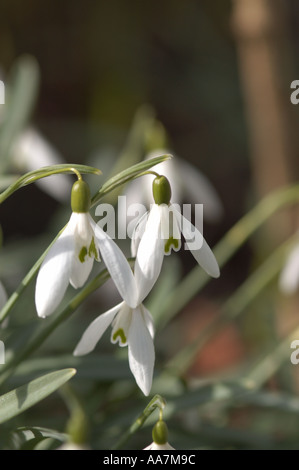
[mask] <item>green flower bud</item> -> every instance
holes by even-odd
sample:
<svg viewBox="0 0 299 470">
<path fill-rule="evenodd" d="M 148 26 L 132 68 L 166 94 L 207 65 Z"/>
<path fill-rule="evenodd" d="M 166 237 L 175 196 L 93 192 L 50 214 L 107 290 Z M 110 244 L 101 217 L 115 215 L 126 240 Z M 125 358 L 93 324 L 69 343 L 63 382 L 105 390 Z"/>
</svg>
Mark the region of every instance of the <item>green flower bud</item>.
<svg viewBox="0 0 299 470">
<path fill-rule="evenodd" d="M 168 180 L 165 176 L 158 176 L 154 179 L 153 184 L 153 195 L 155 202 L 155 203 L 159 205 L 164 204 L 168 205 L 170 203 L 171 197 L 171 189 L 170 184 Z"/>
<path fill-rule="evenodd" d="M 155 425 L 152 431 L 152 436 L 153 440 L 155 443 L 160 445 L 165 444 L 168 442 L 168 429 L 166 424 L 164 421 L 160 420 Z"/>
<path fill-rule="evenodd" d="M 71 207 L 73 212 L 80 213 L 86 213 L 89 211 L 91 200 L 90 194 L 90 190 L 88 184 L 82 180 L 77 180 L 73 185 L 71 193 Z"/>
</svg>

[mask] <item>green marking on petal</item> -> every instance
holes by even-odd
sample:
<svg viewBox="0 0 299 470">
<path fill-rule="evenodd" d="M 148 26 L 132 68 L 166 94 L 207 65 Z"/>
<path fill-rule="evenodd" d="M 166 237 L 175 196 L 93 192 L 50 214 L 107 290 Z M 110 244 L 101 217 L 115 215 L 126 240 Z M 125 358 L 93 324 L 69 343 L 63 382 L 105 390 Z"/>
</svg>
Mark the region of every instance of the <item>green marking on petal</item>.
<svg viewBox="0 0 299 470">
<path fill-rule="evenodd" d="M 117 341 L 118 336 L 120 338 L 120 342 L 123 344 L 125 344 L 127 341 L 124 331 L 122 328 L 119 328 L 113 335 L 113 341 Z"/>
<path fill-rule="evenodd" d="M 171 250 L 172 246 L 173 248 L 173 249 L 177 251 L 179 248 L 179 240 L 172 237 L 170 237 L 166 242 L 164 248 L 165 255 L 166 254 L 170 254 Z"/>
<path fill-rule="evenodd" d="M 78 257 L 81 263 L 84 263 L 85 262 L 85 258 L 88 254 L 87 247 L 85 246 L 84 245 L 81 249 L 79 254 Z"/>
<path fill-rule="evenodd" d="M 99 258 L 97 249 L 95 244 L 94 237 L 92 237 L 92 240 L 89 247 L 88 253 L 89 257 L 93 257 L 98 261 Z"/>
</svg>

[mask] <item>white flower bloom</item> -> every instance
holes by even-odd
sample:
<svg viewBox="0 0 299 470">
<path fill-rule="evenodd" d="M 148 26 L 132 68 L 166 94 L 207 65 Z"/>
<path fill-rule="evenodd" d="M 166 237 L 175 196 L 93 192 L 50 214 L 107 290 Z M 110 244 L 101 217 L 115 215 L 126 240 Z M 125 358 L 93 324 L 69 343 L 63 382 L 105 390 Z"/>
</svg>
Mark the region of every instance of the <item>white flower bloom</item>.
<svg viewBox="0 0 299 470">
<path fill-rule="evenodd" d="M 293 294 L 297 289 L 299 285 L 299 245 L 296 245 L 294 249 L 292 250 L 287 258 L 286 262 L 280 276 L 279 281 L 279 286 L 282 292 L 286 294 Z"/>
<path fill-rule="evenodd" d="M 37 277 L 35 297 L 37 312 L 40 317 L 49 316 L 61 302 L 69 283 L 75 288 L 82 287 L 92 270 L 94 259 L 100 260 L 100 254 L 121 296 L 126 299 L 129 305 L 135 305 L 137 294 L 135 287 L 135 281 L 129 264 L 119 248 L 114 242 L 101 228 L 96 225 L 88 212 L 90 201 L 89 187 L 84 181 L 80 180 L 73 185 L 72 192 L 72 206 L 73 212 L 67 226 L 51 247 L 42 264 Z"/>
<path fill-rule="evenodd" d="M 181 246 L 181 233 L 185 239 L 185 248 L 190 250 L 196 260 L 209 275 L 215 278 L 219 277 L 220 273 L 218 264 L 212 251 L 198 229 L 182 215 L 175 204 L 170 204 L 168 200 L 167 203 L 159 203 L 153 204 L 148 216 L 141 219 L 133 235 L 131 247 L 133 256 L 136 256 L 135 271 L 137 282 L 141 285 L 143 290 L 147 290 L 146 295 L 150 292 L 160 273 L 165 253 L 170 254 L 172 249 L 177 252 Z M 167 179 L 163 177 L 156 178 L 162 180 L 168 185 Z M 169 199 L 171 193 L 169 187 Z"/>
<path fill-rule="evenodd" d="M 143 449 L 144 450 L 175 450 L 168 442 L 164 444 L 158 444 L 154 442 L 153 441 L 150 445 Z"/>
<path fill-rule="evenodd" d="M 85 355 L 92 351 L 104 333 L 111 324 L 112 328 L 111 337 L 111 342 L 115 344 L 118 343 L 120 347 L 128 346 L 128 356 L 130 369 L 135 378 L 137 384 L 145 395 L 149 395 L 152 383 L 155 358 L 154 344 L 153 343 L 154 331 L 153 320 L 150 313 L 142 303 L 148 290 L 145 284 L 140 285 L 136 284 L 134 276 L 123 254 L 123 262 L 115 283 L 124 301 L 102 314 L 93 321 L 85 331 L 74 352 L 75 356 Z M 128 268 L 124 268 L 127 264 Z"/>
<path fill-rule="evenodd" d="M 94 222 L 88 213 L 77 213 L 73 212 L 69 221 L 66 227 L 51 247 L 41 266 L 37 277 L 35 295 L 35 301 L 38 315 L 43 318 L 49 316 L 61 302 L 65 293 L 69 283 L 75 288 L 82 287 L 86 281 L 91 271 L 94 259 L 99 260 L 99 253 L 95 242 L 95 238 L 93 226 Z"/>
<path fill-rule="evenodd" d="M 111 342 L 123 347 L 128 345 L 128 356 L 130 369 L 135 378 L 137 384 L 145 395 L 149 395 L 152 383 L 155 355 L 153 340 L 154 331 L 152 318 L 149 312 L 142 304 L 135 308 L 130 307 L 126 302 L 122 302 L 98 317 L 91 323 L 84 333 L 74 352 L 75 357 L 87 354 L 93 350 L 100 339 L 109 326 L 112 325 Z"/>
</svg>

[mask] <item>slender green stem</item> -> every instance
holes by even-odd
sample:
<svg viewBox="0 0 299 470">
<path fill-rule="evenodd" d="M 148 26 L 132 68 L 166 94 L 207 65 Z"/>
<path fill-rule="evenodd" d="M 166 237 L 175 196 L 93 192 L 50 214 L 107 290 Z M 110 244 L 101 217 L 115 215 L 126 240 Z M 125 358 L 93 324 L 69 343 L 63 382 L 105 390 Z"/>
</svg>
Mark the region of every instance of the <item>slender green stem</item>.
<svg viewBox="0 0 299 470">
<path fill-rule="evenodd" d="M 152 175 L 158 177 L 161 175 L 154 171 L 146 171 L 137 176 L 140 177 L 138 176 Z"/>
<path fill-rule="evenodd" d="M 112 450 L 116 450 L 121 449 L 124 444 L 128 441 L 128 439 L 140 429 L 146 420 L 152 413 L 157 407 L 160 411 L 159 416 L 161 416 L 161 412 L 165 406 L 165 400 L 161 396 L 157 394 L 153 398 L 148 404 L 141 414 L 138 417 L 129 428 L 121 437 L 117 443 L 112 447 Z"/>
<path fill-rule="evenodd" d="M 71 168 L 72 171 L 76 174 L 78 181 L 82 181 L 82 176 L 80 172 L 74 168 Z"/>
<path fill-rule="evenodd" d="M 297 234 L 283 244 L 252 274 L 246 280 L 225 303 L 222 307 L 219 315 L 206 326 L 200 333 L 196 340 L 184 348 L 177 354 L 173 357 L 166 367 L 177 374 L 183 374 L 192 363 L 195 357 L 198 353 L 207 343 L 211 339 L 220 331 L 222 327 L 243 313 L 248 306 L 278 274 L 289 250 L 297 238 Z"/>
<path fill-rule="evenodd" d="M 213 249 L 215 255 L 220 267 L 222 267 L 263 223 L 278 210 L 284 206 L 293 204 L 299 202 L 299 185 L 288 187 L 271 194 L 264 199 L 233 226 Z M 207 284 L 211 279 L 202 269 L 198 264 L 181 282 L 176 288 L 172 296 L 169 296 L 166 300 L 159 313 L 159 327 L 162 328 L 195 296 L 197 292 Z"/>
</svg>

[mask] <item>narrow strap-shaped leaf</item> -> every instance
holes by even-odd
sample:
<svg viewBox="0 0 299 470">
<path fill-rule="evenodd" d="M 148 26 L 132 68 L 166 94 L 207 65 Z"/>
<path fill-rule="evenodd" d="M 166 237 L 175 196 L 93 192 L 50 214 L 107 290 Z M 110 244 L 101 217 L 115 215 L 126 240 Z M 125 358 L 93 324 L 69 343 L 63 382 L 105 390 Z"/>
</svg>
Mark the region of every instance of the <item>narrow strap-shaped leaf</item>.
<svg viewBox="0 0 299 470">
<path fill-rule="evenodd" d="M 73 377 L 76 372 L 76 369 L 64 369 L 44 375 L 1 396 L 0 397 L 0 423 L 3 423 L 16 416 L 34 405 L 55 391 L 61 386 Z"/>
<path fill-rule="evenodd" d="M 70 174 L 80 172 L 78 173 L 100 175 L 103 173 L 97 168 L 91 167 L 86 165 L 76 164 L 57 164 L 59 165 L 48 166 L 42 167 L 36 170 L 27 173 L 23 175 L 14 182 L 4 191 L 0 195 L 0 203 L 3 202 L 17 190 L 38 180 L 55 174 L 66 173 Z"/>
<path fill-rule="evenodd" d="M 140 176 L 145 172 L 154 166 L 162 162 L 172 158 L 172 156 L 168 154 L 162 155 L 136 164 L 123 171 L 122 171 L 105 182 L 98 192 L 93 196 L 92 201 L 92 207 L 103 197 L 111 191 L 133 179 Z"/>
</svg>

